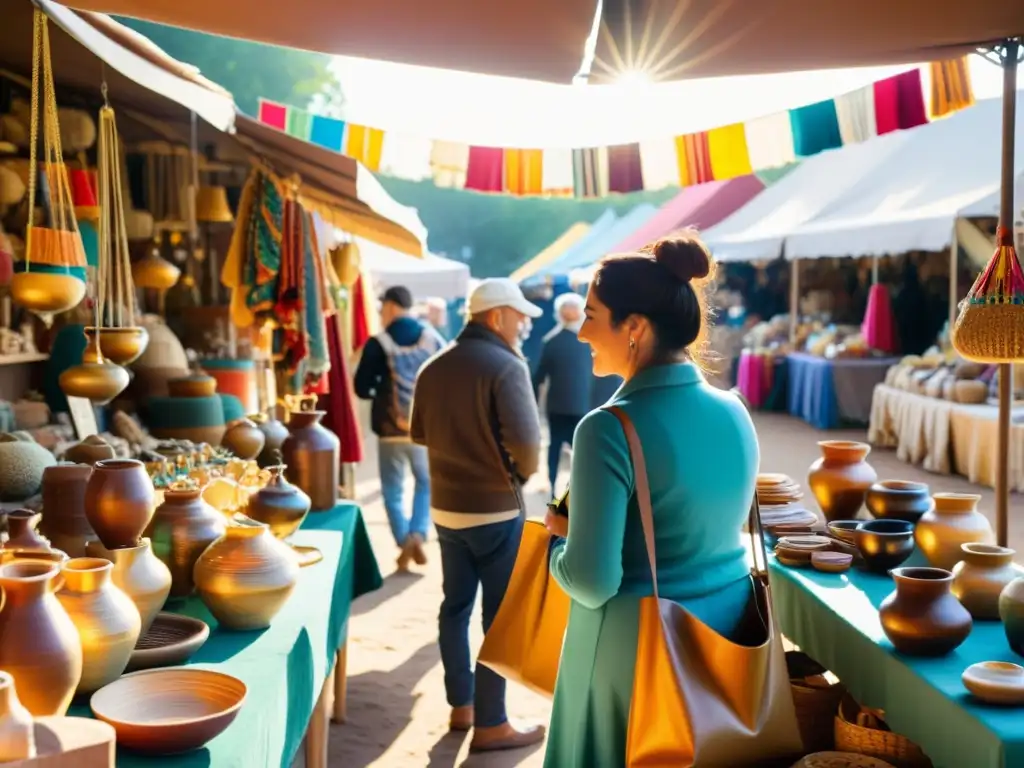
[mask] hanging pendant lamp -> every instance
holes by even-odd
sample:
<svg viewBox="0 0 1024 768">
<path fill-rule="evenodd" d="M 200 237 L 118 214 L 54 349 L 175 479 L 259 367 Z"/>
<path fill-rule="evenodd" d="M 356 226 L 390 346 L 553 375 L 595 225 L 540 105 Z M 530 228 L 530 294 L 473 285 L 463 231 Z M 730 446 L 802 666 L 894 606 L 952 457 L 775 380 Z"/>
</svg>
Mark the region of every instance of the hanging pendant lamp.
<svg viewBox="0 0 1024 768">
<path fill-rule="evenodd" d="M 196 195 L 195 208 L 197 221 L 205 223 L 231 223 L 235 220 L 228 201 L 226 188 L 222 186 L 203 186 L 198 188 Z"/>
<path fill-rule="evenodd" d="M 128 386 L 130 379 L 127 369 L 103 359 L 101 339 L 101 331 L 90 338 L 81 364 L 67 369 L 59 376 L 59 384 L 63 393 L 69 397 L 79 397 L 87 399 L 98 405 L 107 404 Z"/>
</svg>

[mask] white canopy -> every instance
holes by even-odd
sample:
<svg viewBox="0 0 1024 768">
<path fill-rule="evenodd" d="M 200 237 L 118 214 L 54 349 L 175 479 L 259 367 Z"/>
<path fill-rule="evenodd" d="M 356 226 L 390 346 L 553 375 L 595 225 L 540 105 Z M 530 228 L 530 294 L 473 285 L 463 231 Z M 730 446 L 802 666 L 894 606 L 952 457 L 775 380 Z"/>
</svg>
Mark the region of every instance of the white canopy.
<svg viewBox="0 0 1024 768">
<path fill-rule="evenodd" d="M 397 251 L 361 238 L 356 238 L 363 265 L 369 270 L 378 293 L 389 287 L 400 285 L 407 287 L 418 300 L 434 297 L 450 300 L 465 297 L 469 292 L 470 270 L 466 264 L 432 254 L 427 253 L 421 258 L 414 258 Z"/>
<path fill-rule="evenodd" d="M 715 226 L 705 231 L 703 236 L 718 261 L 754 261 L 775 259 L 782 253 L 783 244 L 794 231 L 823 214 L 872 173 L 890 163 L 908 141 L 911 130 L 891 133 L 863 143 L 821 153 L 804 160 L 800 166 L 753 198 L 749 203 Z"/>
<path fill-rule="evenodd" d="M 951 245 L 955 223 L 958 216 L 994 216 L 998 214 L 1001 149 L 1001 100 L 987 100 L 944 119 L 907 131 L 900 151 L 866 175 L 811 220 L 793 229 L 786 238 L 786 254 L 788 258 L 857 257 L 945 250 Z M 1024 142 L 1024 100 L 1018 100 L 1017 144 Z M 1024 153 L 1017 153 L 1017 172 L 1024 172 Z"/>
</svg>

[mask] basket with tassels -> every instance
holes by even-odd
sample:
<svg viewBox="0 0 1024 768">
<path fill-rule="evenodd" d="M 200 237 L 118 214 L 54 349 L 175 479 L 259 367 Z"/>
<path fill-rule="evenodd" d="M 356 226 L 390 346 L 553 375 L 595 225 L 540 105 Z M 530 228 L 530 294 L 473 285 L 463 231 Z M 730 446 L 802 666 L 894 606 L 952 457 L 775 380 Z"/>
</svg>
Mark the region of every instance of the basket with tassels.
<svg viewBox="0 0 1024 768">
<path fill-rule="evenodd" d="M 983 272 L 979 275 L 961 306 L 952 334 L 952 343 L 957 352 L 966 359 L 987 363 L 1007 363 L 1024 358 L 1024 276 L 1013 243 L 1012 231 L 1000 226 L 997 232 L 997 250 Z"/>
</svg>

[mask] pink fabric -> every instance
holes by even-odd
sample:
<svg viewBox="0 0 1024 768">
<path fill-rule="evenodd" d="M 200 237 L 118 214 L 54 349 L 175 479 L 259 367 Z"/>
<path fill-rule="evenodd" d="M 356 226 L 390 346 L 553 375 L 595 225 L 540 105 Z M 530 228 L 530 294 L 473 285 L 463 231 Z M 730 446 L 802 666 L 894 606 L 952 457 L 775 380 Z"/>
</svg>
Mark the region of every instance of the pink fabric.
<svg viewBox="0 0 1024 768">
<path fill-rule="evenodd" d="M 503 149 L 490 147 L 474 147 L 470 147 L 465 188 L 485 192 L 502 192 L 504 188 L 503 178 L 504 164 L 504 154 Z"/>
<path fill-rule="evenodd" d="M 259 101 L 259 122 L 278 129 L 282 131 L 286 130 L 288 108 L 287 106 L 264 100 Z"/>
<path fill-rule="evenodd" d="M 898 344 L 895 329 L 895 324 L 889 292 L 885 285 L 879 284 L 871 285 L 869 293 L 867 307 L 861 329 L 861 333 L 869 347 L 887 353 L 896 353 Z"/>
<path fill-rule="evenodd" d="M 608 146 L 609 179 L 609 192 L 626 193 L 643 190 L 643 180 L 639 144 Z"/>
<path fill-rule="evenodd" d="M 340 438 L 340 459 L 342 463 L 360 463 L 364 456 L 362 437 L 356 412 L 354 394 L 336 317 L 331 317 L 326 320 L 327 342 L 331 366 L 326 376 L 328 388 L 326 393 L 321 395 L 318 402 L 318 408 L 326 412 L 322 423 Z"/>
<path fill-rule="evenodd" d="M 900 128 L 899 113 L 899 88 L 896 78 L 890 77 L 873 83 L 875 108 L 876 130 L 878 135 L 882 135 Z"/>
<path fill-rule="evenodd" d="M 920 69 L 914 69 L 894 77 L 898 96 L 898 116 L 899 128 L 904 129 L 913 128 L 928 122 Z"/>
<path fill-rule="evenodd" d="M 767 366 L 772 364 L 771 357 L 748 351 L 743 351 L 740 358 L 737 375 L 737 387 L 753 408 L 758 409 L 763 406 L 771 387 L 771 377 L 767 373 Z"/>
</svg>

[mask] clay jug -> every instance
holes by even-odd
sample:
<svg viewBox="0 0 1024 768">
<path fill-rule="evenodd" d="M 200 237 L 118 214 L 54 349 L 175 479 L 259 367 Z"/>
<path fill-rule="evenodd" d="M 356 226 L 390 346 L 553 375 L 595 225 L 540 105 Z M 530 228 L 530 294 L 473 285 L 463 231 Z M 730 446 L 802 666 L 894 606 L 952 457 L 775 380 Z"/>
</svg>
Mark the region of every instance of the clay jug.
<svg viewBox="0 0 1024 768">
<path fill-rule="evenodd" d="M 883 600 L 878 611 L 883 630 L 898 652 L 917 656 L 943 656 L 958 647 L 969 635 L 973 625 L 971 615 L 951 592 L 953 575 L 944 569 L 925 567 L 903 567 L 890 571 L 896 586 L 896 590 Z"/>
<path fill-rule="evenodd" d="M 953 568 L 952 593 L 971 614 L 975 620 L 996 620 L 1000 619 L 999 598 L 1004 588 L 1017 577 L 1024 575 L 1023 571 L 1012 563 L 1015 550 L 995 545 L 969 543 L 961 545 L 963 559 Z"/>
<path fill-rule="evenodd" d="M 111 579 L 113 565 L 110 561 L 98 558 L 84 557 L 70 560 L 63 566 L 64 585 L 57 593 L 57 599 L 67 612 L 76 628 L 81 642 L 83 661 L 83 671 L 76 693 L 91 693 L 118 678 L 124 671 L 140 635 L 141 623 L 139 611 L 129 597 L 114 585 Z"/>
<path fill-rule="evenodd" d="M 131 599 L 140 614 L 141 626 L 140 636 L 144 636 L 163 607 L 170 593 L 172 577 L 169 568 L 153 554 L 150 539 L 144 537 L 137 547 L 108 550 L 98 541 L 88 542 L 87 551 L 89 556 L 110 560 L 113 564 L 111 578 L 114 584 Z"/>
<path fill-rule="evenodd" d="M 249 498 L 246 516 L 269 526 L 273 535 L 280 539 L 286 538 L 299 528 L 309 511 L 311 505 L 310 498 L 300 489 L 286 480 L 284 476 L 285 465 L 269 467 L 272 477 L 268 484 Z"/>
<path fill-rule="evenodd" d="M 0 763 L 11 762 L 36 757 L 33 717 L 21 703 L 17 695 L 14 679 L 9 673 L 0 670 Z"/>
<path fill-rule="evenodd" d="M 60 571 L 52 564 L 38 561 L 21 561 L 0 566 L 0 588 L 4 594 L 0 613 L 0 668 L 12 674 L 22 703 L 36 717 L 65 714 L 82 675 L 83 667 L 82 647 L 74 624 L 53 593 Z"/>
<path fill-rule="evenodd" d="M 85 508 L 87 518 L 103 545 L 111 549 L 136 546 L 154 511 L 154 486 L 142 463 L 131 458 L 97 461 L 86 485 Z"/>
<path fill-rule="evenodd" d="M 264 448 L 266 438 L 264 434 L 252 420 L 243 418 L 235 420 L 227 425 L 227 429 L 221 441 L 221 446 L 227 449 L 239 458 L 247 460 L 255 459 Z"/>
<path fill-rule="evenodd" d="M 53 546 L 66 552 L 71 558 L 84 556 L 87 541 L 96 540 L 96 535 L 85 514 L 85 490 L 88 479 L 92 472 L 92 466 L 87 464 L 61 463 L 46 469 L 43 474 L 42 487 L 43 515 L 39 525 L 39 531 L 49 538 Z"/>
<path fill-rule="evenodd" d="M 968 543 L 995 544 L 995 538 L 987 518 L 975 508 L 981 497 L 976 494 L 946 493 L 936 493 L 933 497 L 935 503 L 933 509 L 921 516 L 915 530 L 915 539 L 918 546 L 932 566 L 950 570 L 962 559 L 961 544 Z"/>
<path fill-rule="evenodd" d="M 311 498 L 311 511 L 324 511 L 332 509 L 337 503 L 340 480 L 340 440 L 320 424 L 325 411 L 292 411 L 289 421 L 289 435 L 282 447 L 284 462 L 288 466 L 287 477 Z"/>
<path fill-rule="evenodd" d="M 266 628 L 288 598 L 298 580 L 299 566 L 293 551 L 270 533 L 269 527 L 239 515 L 227 528 L 224 535 L 200 556 L 194 569 L 198 594 L 222 627 L 238 630 L 254 630 Z"/>
<path fill-rule="evenodd" d="M 42 518 L 40 513 L 25 509 L 19 509 L 7 513 L 8 539 L 4 545 L 5 549 L 27 552 L 31 551 L 48 552 L 52 550 L 50 542 L 37 531 L 37 526 Z"/>
<path fill-rule="evenodd" d="M 287 427 L 273 415 L 276 411 L 272 410 L 270 416 L 262 416 L 258 419 L 253 419 L 265 437 L 264 446 L 257 458 L 257 462 L 261 468 L 280 463 L 280 457 L 278 453 L 282 447 L 289 434 Z"/>
<path fill-rule="evenodd" d="M 194 592 L 193 570 L 198 557 L 225 532 L 224 516 L 202 498 L 202 490 L 197 487 L 183 487 L 174 485 L 164 493 L 164 501 L 156 510 L 145 534 L 151 541 L 154 554 L 170 569 L 172 579 L 170 591 L 170 598 L 186 598 Z"/>
<path fill-rule="evenodd" d="M 865 460 L 871 449 L 868 444 L 851 441 L 832 440 L 818 442 L 823 455 L 810 466 L 808 483 L 827 521 L 855 518 L 863 505 L 868 490 L 877 479 L 877 474 Z"/>
</svg>

